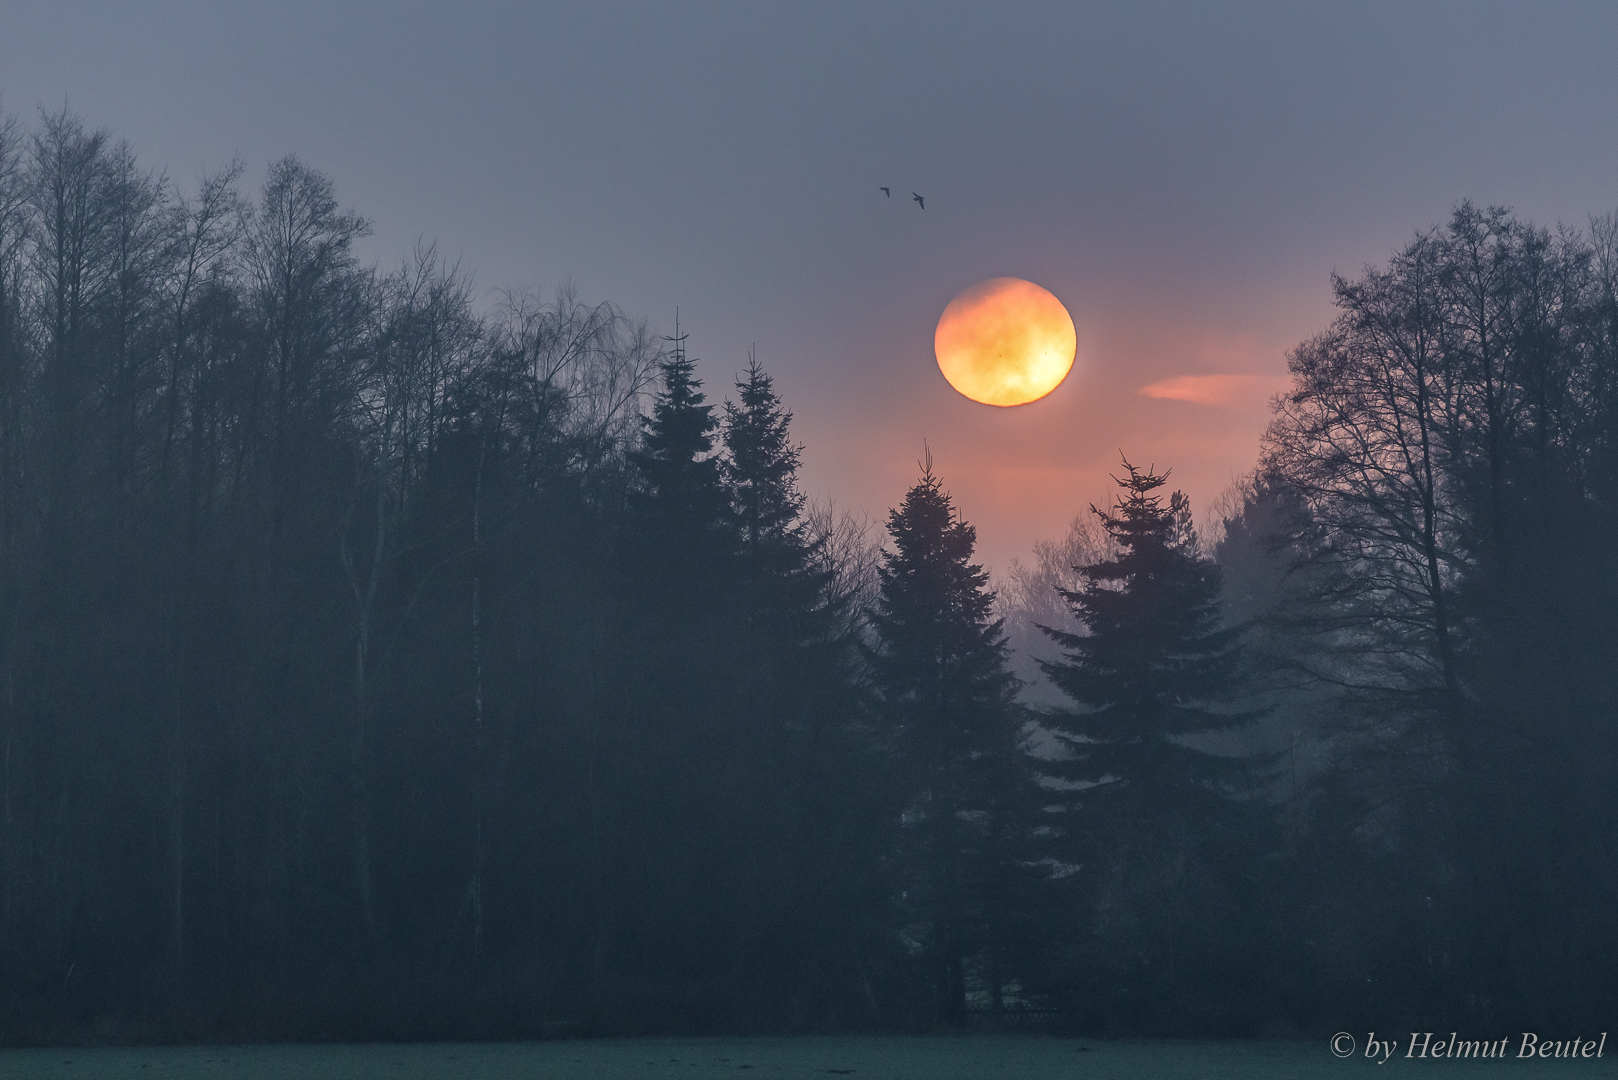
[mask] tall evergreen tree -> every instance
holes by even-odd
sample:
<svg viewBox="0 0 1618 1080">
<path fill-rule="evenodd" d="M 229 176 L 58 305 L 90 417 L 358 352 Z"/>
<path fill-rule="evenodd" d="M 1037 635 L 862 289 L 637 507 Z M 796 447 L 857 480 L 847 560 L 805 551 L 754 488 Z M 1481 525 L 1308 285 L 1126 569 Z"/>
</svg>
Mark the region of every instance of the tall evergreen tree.
<svg viewBox="0 0 1618 1080">
<path fill-rule="evenodd" d="M 737 546 L 726 585 L 737 615 L 726 638 L 731 664 L 726 684 L 736 719 L 724 760 L 729 822 L 742 882 L 731 934 L 745 952 L 735 969 L 757 985 L 794 985 L 791 1002 L 754 999 L 758 1013 L 813 1010 L 824 1017 L 861 992 L 860 942 L 884 898 L 870 889 L 879 859 L 865 749 L 848 720 L 854 713 L 851 634 L 846 633 L 848 601 L 830 598 L 830 572 L 821 566 L 821 545 L 802 518 L 804 499 L 796 485 L 801 449 L 790 440 L 791 413 L 782 405 L 769 376 L 751 356 L 746 373 L 735 382 L 738 399 L 724 403 L 722 476 L 728 501 L 727 517 Z"/>
<path fill-rule="evenodd" d="M 1077 568 L 1084 581 L 1080 590 L 1058 590 L 1085 630 L 1081 634 L 1047 628 L 1044 632 L 1064 650 L 1064 660 L 1041 664 L 1049 678 L 1085 711 L 1053 715 L 1053 732 L 1073 751 L 1073 757 L 1051 766 L 1063 779 L 1101 786 L 1143 806 L 1194 801 L 1218 791 L 1242 773 L 1248 763 L 1189 745 L 1183 739 L 1233 729 L 1257 719 L 1258 712 L 1211 708 L 1234 697 L 1240 676 L 1236 646 L 1242 628 L 1221 626 L 1219 567 L 1196 552 L 1187 501 L 1176 491 L 1167 506 L 1153 493 L 1167 478 L 1124 462 L 1129 478 L 1117 481 L 1128 494 L 1116 500 L 1112 514 L 1091 507 L 1120 550 L 1115 558 Z"/>
<path fill-rule="evenodd" d="M 790 572 L 802 566 L 805 548 L 800 519 L 804 501 L 796 482 L 802 448 L 791 444 L 788 433 L 793 414 L 783 408 L 773 388 L 773 381 L 750 355 L 746 377 L 736 382 L 740 404 L 727 401 L 724 408 L 723 436 L 727 454 L 723 468 L 730 495 L 731 511 L 748 561 L 767 571 Z"/>
<path fill-rule="evenodd" d="M 683 336 L 676 335 L 672 352 L 660 364 L 663 387 L 657 394 L 651 416 L 646 421 L 641 448 L 630 456 L 645 482 L 639 503 L 642 513 L 663 533 L 662 540 L 690 540 L 715 529 L 721 521 L 725 501 L 721 485 L 720 460 L 712 454 L 718 423 L 695 375 L 695 363 L 686 355 Z"/>
<path fill-rule="evenodd" d="M 619 617 L 626 654 L 626 700 L 615 784 L 622 797 L 618 815 L 617 939 L 610 961 L 625 984 L 641 983 L 656 1000 L 630 1004 L 631 1009 L 725 1008 L 722 984 L 749 964 L 735 928 L 755 922 L 739 882 L 752 880 L 757 793 L 748 750 L 754 733 L 743 697 L 735 691 L 745 643 L 734 576 L 737 541 L 714 439 L 720 427 L 677 331 L 672 350 L 660 363 L 662 386 L 645 423 L 641 446 L 629 456 L 641 483 L 630 503 L 634 525 Z"/>
<path fill-rule="evenodd" d="M 937 1014 L 951 1024 L 965 1023 L 969 965 L 980 964 L 979 976 L 997 1001 L 1001 984 L 995 950 L 1000 912 L 996 899 L 1011 869 L 1007 837 L 1020 782 L 1020 724 L 1001 621 L 993 617 L 987 572 L 972 562 L 976 528 L 961 519 L 931 466 L 930 454 L 922 475 L 890 517 L 887 528 L 895 549 L 884 552 L 878 604 L 873 619 L 879 642 L 871 654 L 875 678 L 911 795 L 903 813 L 904 906 L 913 921 L 905 933 L 918 945 L 929 966 Z"/>
<path fill-rule="evenodd" d="M 804 499 L 796 484 L 801 451 L 789 438 L 792 414 L 783 407 L 768 376 L 751 356 L 746 376 L 735 383 L 740 403 L 728 401 L 724 405 L 722 477 L 727 501 L 727 518 L 738 546 L 734 580 L 742 620 L 749 632 L 742 646 L 759 660 L 745 676 L 751 681 L 794 678 L 818 684 L 798 686 L 794 698 L 816 697 L 842 680 L 831 674 L 838 664 L 823 653 L 844 648 L 832 628 L 841 607 L 824 602 L 828 574 L 815 566 L 816 542 L 809 537 L 802 515 Z M 818 671 L 811 677 L 805 665 Z"/>
<path fill-rule="evenodd" d="M 738 581 L 744 621 L 758 633 L 774 638 L 791 653 L 813 644 L 840 649 L 845 643 L 831 641 L 833 623 L 841 613 L 841 605 L 824 603 L 828 572 L 816 567 L 818 543 L 809 536 L 803 517 L 804 498 L 796 483 L 802 448 L 793 444 L 788 434 L 792 416 L 775 393 L 771 377 L 750 357 L 747 375 L 735 383 L 740 402 L 725 402 L 722 429 L 725 453 L 721 465 L 730 523 L 738 546 Z"/>
<path fill-rule="evenodd" d="M 1064 651 L 1063 661 L 1041 663 L 1052 682 L 1081 708 L 1047 715 L 1045 723 L 1070 753 L 1063 759 L 1043 763 L 1069 795 L 1060 859 L 1083 870 L 1065 880 L 1084 890 L 1079 961 L 1087 970 L 1067 974 L 1068 988 L 1104 1010 L 1108 1025 L 1229 1023 L 1190 1015 L 1197 1007 L 1218 1012 L 1234 1000 L 1211 990 L 1217 978 L 1235 978 L 1232 961 L 1241 954 L 1240 905 L 1232 903 L 1244 864 L 1237 839 L 1249 831 L 1235 820 L 1240 806 L 1229 798 L 1255 766 L 1251 759 L 1215 752 L 1196 740 L 1252 722 L 1261 712 L 1222 708 L 1239 693 L 1239 627 L 1221 626 L 1218 567 L 1198 554 L 1188 501 L 1177 491 L 1166 506 L 1155 492 L 1168 475 L 1139 470 L 1125 460 L 1127 477 L 1110 513 L 1091 507 L 1116 544 L 1117 556 L 1077 568 L 1084 582 L 1079 590 L 1059 590 L 1083 631 L 1044 630 Z M 1205 997 L 1186 987 L 1195 974 L 1209 976 Z M 1219 927 L 1217 931 L 1192 933 L 1193 920 Z M 1153 1014 L 1157 1008 L 1183 1008 L 1179 1018 Z"/>
</svg>

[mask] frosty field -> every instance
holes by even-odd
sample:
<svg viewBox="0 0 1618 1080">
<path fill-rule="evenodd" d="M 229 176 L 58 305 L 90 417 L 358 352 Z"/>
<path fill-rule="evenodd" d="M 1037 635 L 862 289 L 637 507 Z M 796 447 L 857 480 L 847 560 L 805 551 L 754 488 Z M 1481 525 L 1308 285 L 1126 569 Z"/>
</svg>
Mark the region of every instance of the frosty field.
<svg viewBox="0 0 1618 1080">
<path fill-rule="evenodd" d="M 842 1076 L 865 1080 L 973 1080 L 1003 1076 L 1036 1080 L 1223 1080 L 1227 1078 L 1310 1078 L 1392 1073 L 1449 1077 L 1601 1077 L 1618 1075 L 1612 1059 L 1567 1061 L 1445 1061 L 1392 1059 L 1383 1067 L 1358 1056 L 1338 1061 L 1323 1040 L 1306 1042 L 1231 1041 L 1189 1042 L 983 1036 L 979 1037 L 874 1037 L 588 1040 L 531 1043 L 304 1045 L 0 1050 L 0 1077 L 4 1080 L 449 1080 L 653 1080 L 749 1075 L 758 1080 Z"/>
</svg>

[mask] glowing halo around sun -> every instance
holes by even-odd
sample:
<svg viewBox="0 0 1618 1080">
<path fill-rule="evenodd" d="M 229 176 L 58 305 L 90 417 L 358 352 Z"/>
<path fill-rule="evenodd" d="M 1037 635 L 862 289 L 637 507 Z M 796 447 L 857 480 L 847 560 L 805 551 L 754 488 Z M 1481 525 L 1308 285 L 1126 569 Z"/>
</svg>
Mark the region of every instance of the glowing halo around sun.
<svg viewBox="0 0 1618 1080">
<path fill-rule="evenodd" d="M 935 333 L 935 350 L 939 367 L 948 382 L 964 396 L 986 404 L 1008 407 L 1034 401 L 1050 393 L 1063 381 L 1074 363 L 1077 339 L 1072 319 L 1062 303 L 1046 289 L 1020 278 L 1003 277 L 987 280 L 960 293 L 943 311 Z"/>
</svg>

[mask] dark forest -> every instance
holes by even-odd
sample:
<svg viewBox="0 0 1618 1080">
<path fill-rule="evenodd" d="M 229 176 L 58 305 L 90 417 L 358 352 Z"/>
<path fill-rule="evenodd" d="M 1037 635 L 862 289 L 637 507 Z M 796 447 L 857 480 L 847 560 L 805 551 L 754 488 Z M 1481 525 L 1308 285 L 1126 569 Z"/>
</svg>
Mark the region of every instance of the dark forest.
<svg viewBox="0 0 1618 1080">
<path fill-rule="evenodd" d="M 320 172 L 289 156 L 251 193 L 234 164 L 186 188 L 142 167 L 130 147 L 65 110 L 0 126 L 0 1040 L 409 1039 L 960 1028 L 985 1021 L 1107 1034 L 1228 1035 L 1500 1023 L 1551 1032 L 1611 1018 L 1618 996 L 1618 217 L 1557 231 L 1465 203 L 1376 268 L 1331 281 L 1339 317 L 1297 348 L 1255 471 L 1203 531 L 1148 445 L 1125 447 L 1114 500 L 1083 511 L 1077 540 L 996 593 L 932 459 L 885 521 L 870 530 L 801 492 L 789 406 L 751 360 L 731 387 L 702 386 L 684 341 L 568 290 L 480 303 L 466 276 L 425 245 L 394 269 L 362 265 L 354 246 L 369 230 Z"/>
</svg>

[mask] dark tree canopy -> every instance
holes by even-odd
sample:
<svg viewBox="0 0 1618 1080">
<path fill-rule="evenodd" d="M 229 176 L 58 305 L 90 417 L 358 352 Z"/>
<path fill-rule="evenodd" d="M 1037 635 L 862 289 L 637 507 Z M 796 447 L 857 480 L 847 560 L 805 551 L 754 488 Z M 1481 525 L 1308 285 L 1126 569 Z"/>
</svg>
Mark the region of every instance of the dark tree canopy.
<svg viewBox="0 0 1618 1080">
<path fill-rule="evenodd" d="M 630 456 L 646 481 L 642 506 L 651 517 L 680 533 L 712 529 L 720 523 L 724 501 L 721 485 L 721 460 L 712 454 L 719 423 L 701 391 L 701 381 L 694 377 L 695 362 L 685 355 L 683 337 L 677 337 L 674 351 L 662 360 L 660 370 L 662 384 L 645 425 L 641 447 Z"/>
<path fill-rule="evenodd" d="M 992 616 L 993 594 L 987 589 L 988 574 L 970 561 L 976 544 L 976 529 L 956 516 L 952 501 L 928 463 L 920 480 L 909 491 L 900 507 L 890 512 L 887 529 L 894 546 L 880 567 L 881 596 L 873 620 L 883 645 L 874 660 L 885 697 L 914 719 L 904 725 L 914 736 L 946 746 L 969 747 L 982 731 L 982 708 L 996 707 L 1006 699 L 1012 678 L 1001 667 L 1004 657 L 1000 622 Z"/>
<path fill-rule="evenodd" d="M 1241 898 L 1259 865 L 1264 833 L 1250 782 L 1261 762 L 1238 748 L 1211 746 L 1208 739 L 1250 726 L 1262 711 L 1233 707 L 1245 679 L 1237 647 L 1242 628 L 1223 625 L 1219 568 L 1199 553 L 1188 500 L 1176 491 L 1166 506 L 1157 491 L 1168 477 L 1126 462 L 1122 490 L 1109 511 L 1090 508 L 1113 543 L 1115 555 L 1075 567 L 1083 585 L 1058 591 L 1075 616 L 1080 632 L 1044 629 L 1064 654 L 1043 670 L 1078 708 L 1043 713 L 1042 721 L 1066 753 L 1039 763 L 1046 776 L 1050 846 L 1070 871 L 1056 881 L 1072 905 L 1051 921 L 1064 927 L 1050 979 L 1056 998 L 1112 1030 L 1130 1030 L 1147 1017 L 1178 1011 L 1171 1027 L 1185 1032 L 1224 1024 L 1248 1007 L 1249 985 L 1263 963 L 1255 911 Z"/>
<path fill-rule="evenodd" d="M 935 1009 L 951 1024 L 965 1022 L 968 966 L 975 961 L 985 964 L 990 993 L 999 1001 L 1000 892 L 1015 874 L 1013 841 L 1026 777 L 1019 748 L 1022 716 L 1013 699 L 1015 683 L 1006 666 L 1006 645 L 983 568 L 972 563 L 976 530 L 959 517 L 931 466 L 930 455 L 921 477 L 889 517 L 888 531 L 893 547 L 882 555 L 879 598 L 872 618 L 877 643 L 871 654 L 874 681 L 901 765 L 898 778 L 907 793 L 901 842 L 906 908 L 915 920 L 914 935 L 933 973 Z"/>
<path fill-rule="evenodd" d="M 1069 611 L 1045 668 L 1068 708 L 1025 709 L 975 535 L 928 464 L 888 518 L 886 551 L 852 518 L 805 501 L 790 411 L 755 361 L 721 410 L 707 401 L 684 342 L 566 288 L 480 306 L 467 278 L 423 244 L 398 266 L 365 265 L 357 247 L 369 227 L 317 169 L 288 156 L 249 194 L 235 162 L 182 189 L 65 108 L 26 125 L 0 114 L 0 1022 L 0 1042 L 468 1038 L 958 1027 L 988 1012 L 1061 1030 L 1230 1035 L 1263 1030 L 1598 1029 L 1618 1007 L 1618 692 L 1618 216 L 1554 232 L 1469 204 L 1360 277 L 1333 280 L 1340 318 L 1294 351 L 1258 473 L 1236 495 L 1210 563 L 1165 475 L 1128 467 L 1121 497 L 1013 581 L 1022 643 Z"/>
<path fill-rule="evenodd" d="M 779 570 L 792 568 L 804 546 L 800 516 L 805 502 L 795 480 L 803 449 L 790 443 L 789 428 L 793 415 L 782 407 L 769 375 L 751 357 L 745 378 L 737 380 L 738 403 L 725 402 L 723 432 L 727 456 L 724 463 L 725 480 L 731 495 L 731 511 L 747 558 L 763 567 Z"/>
<path fill-rule="evenodd" d="M 1618 592 L 1614 433 L 1617 429 L 1618 216 L 1595 217 L 1587 230 L 1538 228 L 1502 208 L 1461 204 L 1444 226 L 1423 230 L 1384 265 L 1333 283 L 1339 317 L 1289 356 L 1293 387 L 1279 399 L 1243 518 L 1270 523 L 1263 544 L 1287 566 L 1271 622 L 1285 629 L 1285 662 L 1310 702 L 1295 726 L 1327 761 L 1296 817 L 1299 827 L 1346 840 L 1368 867 L 1363 883 L 1342 882 L 1327 867 L 1304 865 L 1363 911 L 1365 962 L 1389 973 L 1418 947 L 1442 957 L 1399 986 L 1405 1001 L 1471 1005 L 1475 1016 L 1588 1015 L 1618 999 L 1613 970 L 1587 968 L 1578 956 L 1612 951 L 1613 935 L 1591 914 L 1612 896 L 1618 733 L 1611 674 L 1618 643 L 1610 613 Z"/>
<path fill-rule="evenodd" d="M 1046 628 L 1045 633 L 1063 649 L 1063 660 L 1042 665 L 1048 677 L 1083 711 L 1053 715 L 1050 723 L 1074 756 L 1054 769 L 1066 779 L 1127 789 L 1133 799 L 1148 803 L 1181 800 L 1218 787 L 1239 774 L 1246 764 L 1187 744 L 1184 738 L 1229 730 L 1256 720 L 1256 711 L 1214 708 L 1239 692 L 1240 669 L 1235 647 L 1242 629 L 1222 626 L 1219 567 L 1196 552 L 1188 504 L 1177 491 L 1166 507 L 1154 491 L 1164 485 L 1167 475 L 1141 471 L 1126 461 L 1127 478 L 1117 481 L 1124 491 L 1109 512 L 1091 508 L 1119 548 L 1116 557 L 1076 568 L 1085 581 L 1081 590 L 1058 590 L 1085 630 L 1081 634 Z"/>
</svg>

